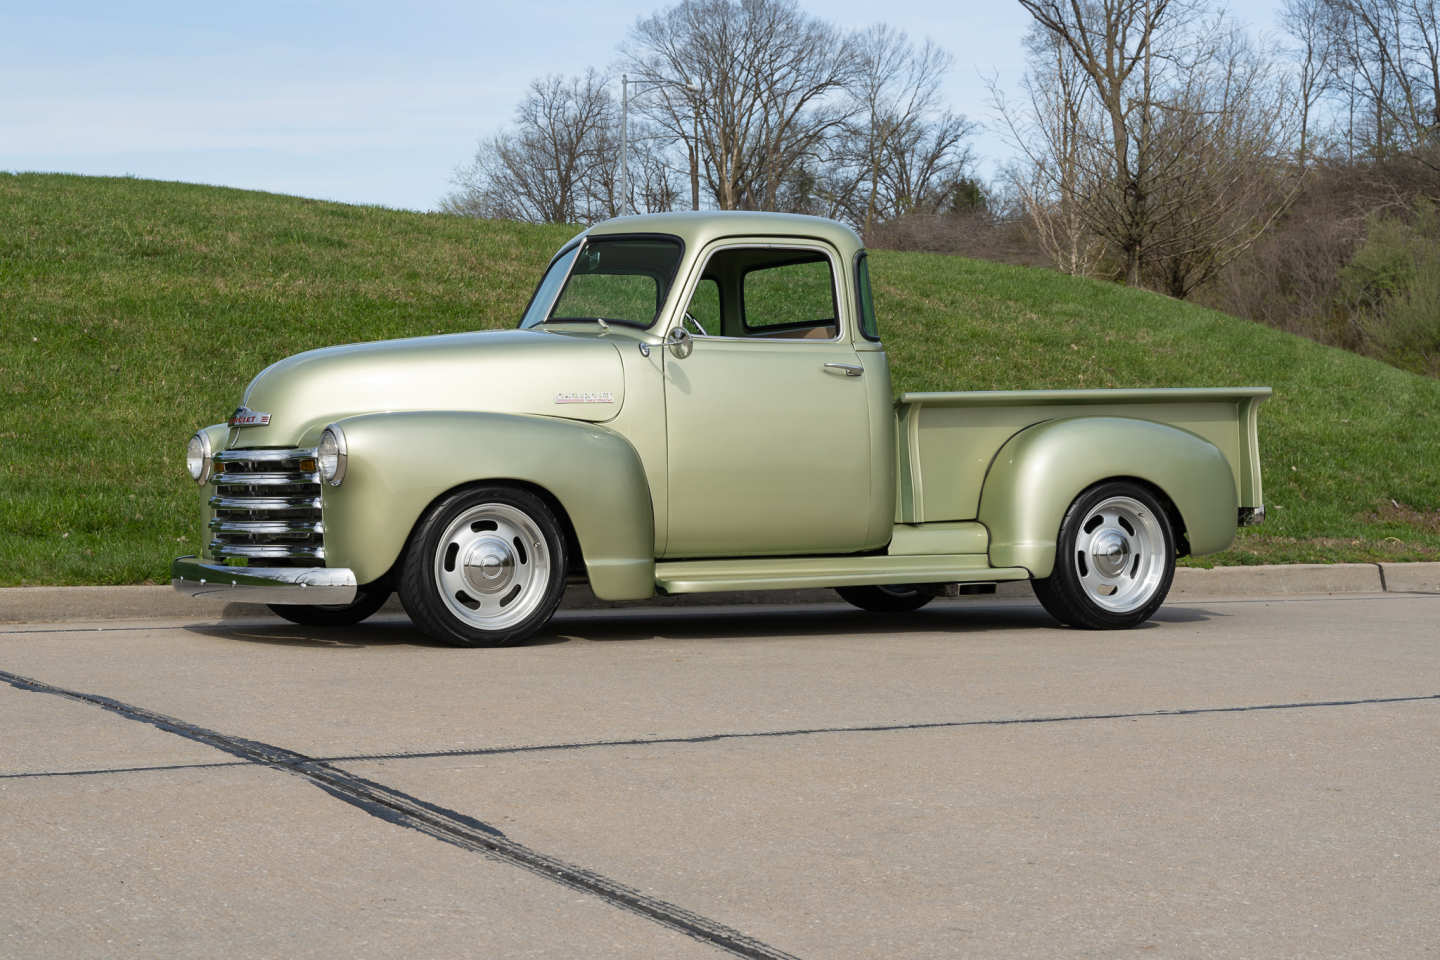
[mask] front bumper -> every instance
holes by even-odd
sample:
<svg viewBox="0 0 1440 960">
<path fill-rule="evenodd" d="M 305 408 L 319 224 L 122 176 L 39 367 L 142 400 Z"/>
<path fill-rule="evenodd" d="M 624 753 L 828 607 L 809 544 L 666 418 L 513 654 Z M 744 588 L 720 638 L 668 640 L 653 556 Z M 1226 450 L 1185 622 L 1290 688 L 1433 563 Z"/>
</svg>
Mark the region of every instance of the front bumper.
<svg viewBox="0 0 1440 960">
<path fill-rule="evenodd" d="M 198 598 L 241 602 L 316 605 L 345 605 L 354 602 L 357 594 L 357 583 L 353 571 L 347 568 L 309 567 L 239 567 L 203 562 L 193 555 L 175 559 L 172 563 L 172 584 L 177 591 Z"/>
</svg>

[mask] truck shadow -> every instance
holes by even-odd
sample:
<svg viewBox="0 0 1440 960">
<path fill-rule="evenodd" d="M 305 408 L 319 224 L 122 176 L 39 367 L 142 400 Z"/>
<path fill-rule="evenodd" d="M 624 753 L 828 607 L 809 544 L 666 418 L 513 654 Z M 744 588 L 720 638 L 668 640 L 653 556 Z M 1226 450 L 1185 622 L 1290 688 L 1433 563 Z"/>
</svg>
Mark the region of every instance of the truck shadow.
<svg viewBox="0 0 1440 960">
<path fill-rule="evenodd" d="M 639 607 L 592 610 L 563 610 L 535 637 L 518 646 L 531 647 L 590 642 L 631 642 L 682 639 L 719 642 L 774 638 L 877 638 L 941 632 L 970 636 L 997 631 L 1038 630 L 1068 632 L 1080 643 L 1092 633 L 1063 626 L 1034 603 L 961 602 L 936 604 L 909 614 L 871 614 L 840 604 L 747 605 L 707 607 Z M 401 615 L 384 613 L 359 625 L 342 628 L 305 627 L 282 621 L 253 620 L 186 625 L 189 632 L 228 641 L 300 647 L 355 649 L 392 646 L 415 646 L 451 649 L 428 638 Z M 1205 622 L 1227 614 L 1199 607 L 1177 606 L 1162 608 L 1152 620 L 1135 629 L 1146 632 L 1170 624 Z"/>
</svg>

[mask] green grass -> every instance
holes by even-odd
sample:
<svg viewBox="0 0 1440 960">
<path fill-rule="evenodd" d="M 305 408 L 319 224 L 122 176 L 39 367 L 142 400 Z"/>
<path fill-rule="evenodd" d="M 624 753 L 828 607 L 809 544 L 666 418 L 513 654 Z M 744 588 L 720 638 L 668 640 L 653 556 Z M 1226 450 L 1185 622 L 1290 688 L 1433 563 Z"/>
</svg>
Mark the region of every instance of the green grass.
<svg viewBox="0 0 1440 960">
<path fill-rule="evenodd" d="M 193 487 L 183 471 L 183 444 L 196 427 L 217 421 L 234 408 L 247 380 L 263 366 L 302 349 L 333 343 L 515 325 L 548 256 L 575 231 L 327 203 L 244 191 L 139 180 L 0 174 L 0 585 L 164 581 L 170 557 L 197 549 Z M 1278 395 L 1261 410 L 1261 441 L 1270 519 L 1217 560 L 1226 563 L 1440 558 L 1440 383 L 1220 314 L 1106 284 L 950 257 L 877 252 L 871 264 L 880 319 L 899 390 L 1129 386 L 1272 385 Z"/>
</svg>

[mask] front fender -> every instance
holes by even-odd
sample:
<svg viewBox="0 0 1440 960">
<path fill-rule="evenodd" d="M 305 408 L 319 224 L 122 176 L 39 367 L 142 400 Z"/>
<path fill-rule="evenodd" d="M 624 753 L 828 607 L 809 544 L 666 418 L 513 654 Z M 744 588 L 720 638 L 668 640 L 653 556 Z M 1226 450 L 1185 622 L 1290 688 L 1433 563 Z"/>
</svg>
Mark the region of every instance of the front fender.
<svg viewBox="0 0 1440 960">
<path fill-rule="evenodd" d="M 1000 449 L 986 476 L 980 500 L 979 519 L 990 531 L 989 562 L 996 567 L 1026 567 L 1037 580 L 1051 575 L 1058 533 L 1066 509 L 1082 491 L 1101 481 L 1114 478 L 1137 478 L 1157 488 L 1176 506 L 1193 555 L 1220 551 L 1232 543 L 1237 523 L 1237 490 L 1232 467 L 1217 446 L 1185 430 L 1150 421 L 1113 417 L 1094 417 L 1045 421 L 1019 432 Z"/>
<path fill-rule="evenodd" d="M 352 568 L 361 584 L 384 575 L 399 557 L 417 521 L 438 496 L 473 482 L 518 481 L 544 489 L 560 503 L 574 527 L 594 593 L 605 600 L 651 597 L 654 589 L 654 523 L 648 482 L 637 454 L 625 438 L 603 426 L 531 415 L 460 412 L 399 412 L 362 415 L 339 420 L 348 448 L 347 469 L 340 487 L 325 486 L 323 503 L 327 565 Z M 318 442 L 319 430 L 304 439 L 307 446 Z"/>
</svg>

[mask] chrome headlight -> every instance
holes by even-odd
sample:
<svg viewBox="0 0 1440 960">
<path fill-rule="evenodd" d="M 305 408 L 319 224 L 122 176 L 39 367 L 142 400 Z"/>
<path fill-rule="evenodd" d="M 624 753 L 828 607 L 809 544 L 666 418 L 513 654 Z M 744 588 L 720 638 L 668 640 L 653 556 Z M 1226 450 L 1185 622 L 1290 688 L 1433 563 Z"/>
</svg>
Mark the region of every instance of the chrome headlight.
<svg viewBox="0 0 1440 960">
<path fill-rule="evenodd" d="M 317 459 L 319 472 L 323 480 L 333 486 L 342 484 L 346 471 L 347 459 L 347 447 L 344 432 L 337 424 L 331 424 L 325 428 L 317 448 Z"/>
<path fill-rule="evenodd" d="M 186 456 L 186 463 L 189 474 L 197 484 L 203 484 L 209 477 L 212 465 L 212 450 L 208 437 L 202 432 L 198 432 L 190 438 L 187 445 Z"/>
</svg>

